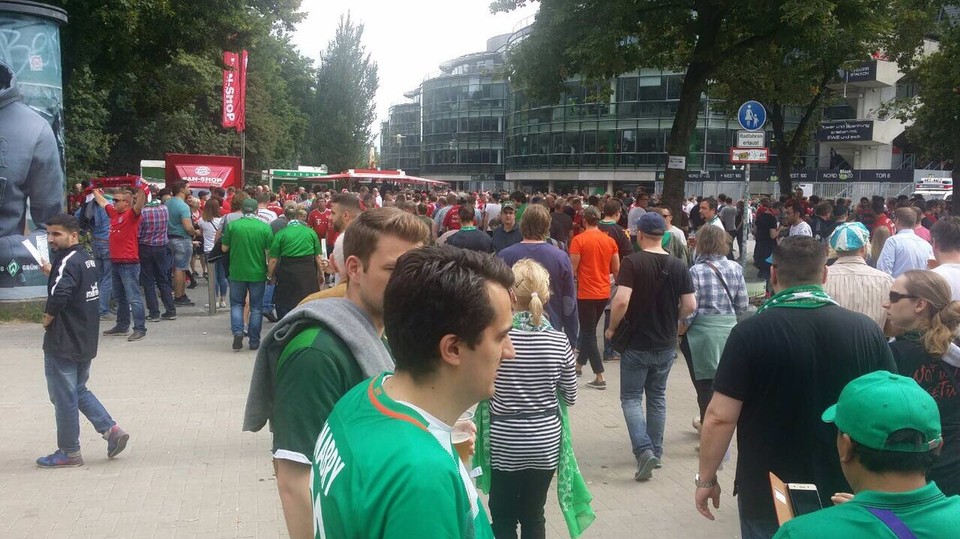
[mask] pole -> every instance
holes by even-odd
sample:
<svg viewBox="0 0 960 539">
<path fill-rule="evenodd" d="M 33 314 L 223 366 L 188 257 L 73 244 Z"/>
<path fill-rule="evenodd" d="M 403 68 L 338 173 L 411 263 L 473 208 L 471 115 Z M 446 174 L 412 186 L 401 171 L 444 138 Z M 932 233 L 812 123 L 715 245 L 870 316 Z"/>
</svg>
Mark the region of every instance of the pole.
<svg viewBox="0 0 960 539">
<path fill-rule="evenodd" d="M 702 171 L 707 171 L 707 147 L 708 133 L 710 113 L 710 101 L 708 96 L 706 97 L 705 116 L 704 136 L 703 145 L 703 160 Z"/>
<path fill-rule="evenodd" d="M 240 132 L 241 150 L 241 165 L 240 178 L 241 186 L 245 186 L 245 179 L 244 175 L 245 167 L 245 131 Z"/>
<path fill-rule="evenodd" d="M 217 277 L 218 279 L 217 270 L 217 262 L 207 262 L 208 286 L 208 315 L 215 315 L 217 311 Z"/>
<path fill-rule="evenodd" d="M 745 168 L 745 185 L 744 183 L 745 189 L 744 200 L 749 202 L 750 198 L 750 193 L 749 189 L 750 177 L 751 165 L 746 163 Z"/>
</svg>

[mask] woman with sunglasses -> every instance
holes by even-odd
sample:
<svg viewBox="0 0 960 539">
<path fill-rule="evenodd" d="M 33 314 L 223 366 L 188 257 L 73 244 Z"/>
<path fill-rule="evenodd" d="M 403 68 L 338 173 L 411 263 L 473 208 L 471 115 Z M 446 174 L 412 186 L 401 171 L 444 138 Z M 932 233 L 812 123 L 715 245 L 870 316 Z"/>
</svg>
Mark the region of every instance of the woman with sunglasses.
<svg viewBox="0 0 960 539">
<path fill-rule="evenodd" d="M 960 494 L 960 362 L 956 358 L 957 347 L 953 343 L 960 321 L 960 302 L 952 300 L 951 288 L 943 277 L 933 271 L 912 270 L 904 273 L 894 281 L 889 294 L 889 301 L 884 304 L 890 324 L 902 332 L 890 345 L 900 374 L 912 378 L 934 397 L 940 410 L 944 448 L 938 461 L 928 474 L 928 479 L 934 481 L 947 496 Z"/>
</svg>

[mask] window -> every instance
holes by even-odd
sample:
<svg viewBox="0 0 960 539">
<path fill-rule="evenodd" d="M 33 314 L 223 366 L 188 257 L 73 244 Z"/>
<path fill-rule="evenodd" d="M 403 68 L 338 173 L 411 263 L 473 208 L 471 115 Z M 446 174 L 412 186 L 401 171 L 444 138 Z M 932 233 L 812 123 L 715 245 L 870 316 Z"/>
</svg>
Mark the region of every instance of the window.
<svg viewBox="0 0 960 539">
<path fill-rule="evenodd" d="M 618 79 L 617 98 L 617 102 L 637 101 L 639 96 L 638 89 L 638 77 L 623 77 Z"/>
<path fill-rule="evenodd" d="M 663 100 L 665 97 L 665 90 L 662 85 L 662 78 L 658 76 L 639 77 L 638 82 L 639 86 L 638 97 L 640 101 L 646 101 Z"/>
</svg>

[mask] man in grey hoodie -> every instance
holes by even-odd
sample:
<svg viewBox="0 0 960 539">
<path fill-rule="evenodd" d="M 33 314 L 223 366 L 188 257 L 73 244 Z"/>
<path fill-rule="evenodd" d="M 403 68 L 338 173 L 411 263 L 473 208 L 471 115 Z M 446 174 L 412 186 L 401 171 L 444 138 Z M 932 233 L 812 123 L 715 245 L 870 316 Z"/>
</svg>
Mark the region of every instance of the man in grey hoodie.
<svg viewBox="0 0 960 539">
<path fill-rule="evenodd" d="M 350 389 L 365 379 L 394 368 L 394 363 L 383 341 L 383 293 L 397 259 L 403 254 L 428 242 L 430 233 L 425 224 L 415 216 L 395 208 L 378 208 L 361 213 L 345 230 L 344 261 L 348 284 L 345 299 L 326 299 L 311 301 L 290 311 L 265 337 L 256 360 L 246 407 L 243 431 L 259 431 L 269 419 L 273 434 L 273 453 L 279 491 L 290 538 L 313 538 L 313 516 L 309 482 L 314 446 L 325 422 L 335 403 Z"/>
<path fill-rule="evenodd" d="M 35 226 L 42 229 L 49 219 L 63 212 L 64 180 L 57 143 L 51 126 L 42 116 L 23 103 L 14 72 L 5 64 L 0 62 L 0 264 L 7 269 L 0 271 L 0 287 L 15 286 L 18 282 L 16 272 L 26 264 L 35 264 L 33 257 L 21 244 L 26 230 L 27 205 L 29 200 L 30 216 Z M 10 264 L 13 259 L 17 264 Z"/>
</svg>

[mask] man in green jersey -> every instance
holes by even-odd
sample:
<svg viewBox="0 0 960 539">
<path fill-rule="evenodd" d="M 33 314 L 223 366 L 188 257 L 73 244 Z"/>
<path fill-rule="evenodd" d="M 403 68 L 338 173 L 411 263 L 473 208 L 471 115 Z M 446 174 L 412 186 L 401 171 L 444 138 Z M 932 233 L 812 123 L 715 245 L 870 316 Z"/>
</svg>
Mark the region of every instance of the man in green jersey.
<svg viewBox="0 0 960 539">
<path fill-rule="evenodd" d="M 346 229 L 343 248 L 348 285 L 345 297 L 310 301 L 291 310 L 268 334 L 256 362 L 247 403 L 243 430 L 259 431 L 269 419 L 273 436 L 273 453 L 278 489 L 289 534 L 292 539 L 306 539 L 314 535 L 309 481 L 314 445 L 334 404 L 349 390 L 364 379 L 393 368 L 393 361 L 383 341 L 383 292 L 399 256 L 428 242 L 428 230 L 417 218 L 396 208 L 383 208 L 364 211 Z"/>
<path fill-rule="evenodd" d="M 857 495 L 837 494 L 832 498 L 837 505 L 790 520 L 782 526 L 775 537 L 779 539 L 827 539 L 874 538 L 927 539 L 956 537 L 960 526 L 960 496 L 946 497 L 934 482 L 927 483 L 925 475 L 940 454 L 942 443 L 940 414 L 935 400 L 912 379 L 881 370 L 853 379 L 843 390 L 837 402 L 823 413 L 822 421 L 835 424 L 838 430 L 837 447 L 843 472 Z"/>
<path fill-rule="evenodd" d="M 274 295 L 274 301 L 278 317 L 282 318 L 309 294 L 319 291 L 322 278 L 323 255 L 320 242 L 315 231 L 298 219 L 299 209 L 296 204 L 288 203 L 283 211 L 287 224 L 276 233 L 270 246 L 267 280 L 277 285 Z"/>
<path fill-rule="evenodd" d="M 242 204 L 242 217 L 234 221 L 224 231 L 222 237 L 223 251 L 229 253 L 229 273 L 231 328 L 233 336 L 233 350 L 242 350 L 244 334 L 243 309 L 249 293 L 250 311 L 247 329 L 250 350 L 255 350 L 259 348 L 261 337 L 263 296 L 265 287 L 267 264 L 267 252 L 273 235 L 269 225 L 257 218 L 256 213 L 258 207 L 255 199 L 245 199 Z"/>
<path fill-rule="evenodd" d="M 503 261 L 488 254 L 445 246 L 433 246 L 411 251 L 400 258 L 384 293 L 384 325 L 396 363 L 395 374 L 385 373 L 357 385 L 337 403 L 318 438 L 313 455 L 312 489 L 315 539 L 404 538 L 493 538 L 492 529 L 468 474 L 452 444 L 452 427 L 467 408 L 492 396 L 499 363 L 515 355 L 508 333 L 512 327 L 511 293 L 513 274 Z"/>
</svg>

